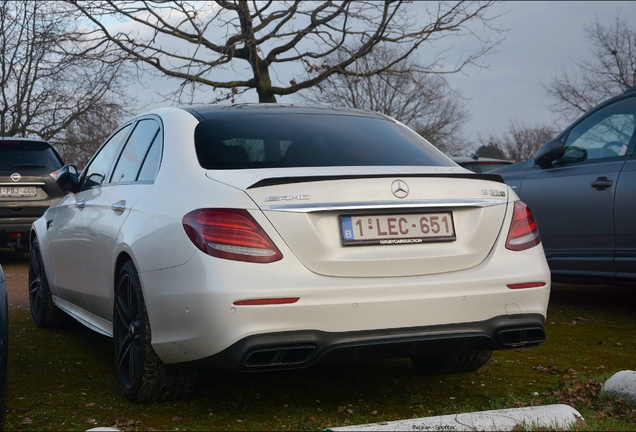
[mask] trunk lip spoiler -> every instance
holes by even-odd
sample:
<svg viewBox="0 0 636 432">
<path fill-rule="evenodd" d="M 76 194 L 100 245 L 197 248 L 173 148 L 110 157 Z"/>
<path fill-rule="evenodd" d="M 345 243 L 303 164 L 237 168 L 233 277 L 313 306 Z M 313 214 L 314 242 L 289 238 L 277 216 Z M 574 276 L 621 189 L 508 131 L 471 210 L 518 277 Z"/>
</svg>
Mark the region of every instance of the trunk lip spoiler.
<svg viewBox="0 0 636 432">
<path fill-rule="evenodd" d="M 506 184 L 500 175 L 496 174 L 462 173 L 393 173 L 391 174 L 356 174 L 309 176 L 301 176 L 275 177 L 265 178 L 247 187 L 246 189 L 252 189 L 271 186 L 287 184 L 313 182 L 335 180 L 344 180 L 370 178 L 441 178 L 455 178 L 481 180 L 486 180 Z"/>
</svg>

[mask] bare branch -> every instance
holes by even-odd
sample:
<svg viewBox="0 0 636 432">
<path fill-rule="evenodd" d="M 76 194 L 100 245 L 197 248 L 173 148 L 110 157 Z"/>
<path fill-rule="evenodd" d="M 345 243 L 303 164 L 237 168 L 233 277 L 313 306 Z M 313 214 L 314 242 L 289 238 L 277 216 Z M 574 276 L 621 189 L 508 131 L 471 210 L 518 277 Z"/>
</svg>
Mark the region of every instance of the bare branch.
<svg viewBox="0 0 636 432">
<path fill-rule="evenodd" d="M 571 71 L 562 68 L 558 75 L 552 78 L 551 83 L 545 87 L 547 94 L 555 101 L 551 108 L 567 121 L 571 121 L 603 101 L 636 86 L 636 32 L 618 12 L 611 25 L 603 25 L 598 18 L 590 25 L 584 26 L 585 33 L 592 46 L 593 61 L 585 60 L 577 61 Z"/>
<path fill-rule="evenodd" d="M 105 50 L 106 44 L 93 44 L 90 33 L 84 33 L 77 27 L 75 11 L 60 3 L 9 1 L 0 3 L 0 46 L 3 54 L 0 58 L 0 126 L 3 136 L 35 136 L 57 143 L 63 140 L 68 128 L 87 116 L 107 110 L 112 119 L 118 121 L 126 111 L 123 107 L 123 84 L 122 63 L 112 59 Z"/>
<path fill-rule="evenodd" d="M 180 101 L 191 99 L 195 90 L 206 87 L 213 89 L 255 89 L 261 102 L 275 102 L 276 96 L 289 95 L 317 85 L 334 74 L 359 75 L 361 70 L 355 63 L 379 47 L 399 53 L 391 64 L 378 66 L 375 70 L 364 72 L 369 76 L 385 71 L 413 55 L 426 45 L 434 49 L 433 44 L 444 38 L 462 35 L 477 38 L 480 48 L 451 67 L 443 65 L 444 56 L 436 56 L 431 64 L 419 66 L 423 72 L 457 72 L 492 50 L 498 41 L 479 40 L 471 26 L 480 23 L 498 33 L 491 25 L 487 13 L 492 2 L 440 2 L 425 16 L 414 19 L 407 2 L 400 0 L 370 1 L 335 0 L 320 2 L 291 1 L 219 0 L 214 2 L 148 1 L 129 2 L 116 0 L 88 1 L 66 0 L 91 22 L 91 30 L 120 51 L 120 56 L 133 62 L 142 70 L 177 79 L 181 82 L 180 90 L 170 95 Z M 324 60 L 336 53 L 341 53 L 338 63 L 317 70 L 312 64 L 325 65 Z M 289 67 L 296 68 L 292 80 L 272 82 L 272 77 L 289 76 Z M 227 78 L 229 73 L 244 74 L 245 79 Z M 122 24 L 112 25 L 114 17 Z M 304 73 L 309 69 L 316 73 L 310 75 Z"/>
<path fill-rule="evenodd" d="M 459 92 L 453 91 L 443 77 L 438 75 L 419 71 L 416 63 L 404 60 L 391 69 L 374 75 L 364 76 L 367 71 L 380 69 L 381 65 L 394 63 L 395 53 L 380 49 L 376 49 L 371 53 L 357 62 L 359 73 L 355 75 L 339 74 L 333 75 L 318 86 L 300 94 L 300 99 L 306 103 L 366 109 L 383 113 L 408 125 L 443 151 L 449 154 L 459 154 L 467 144 L 462 135 L 462 126 L 468 119 L 468 103 Z M 339 58 L 335 58 L 332 62 L 337 63 Z"/>
<path fill-rule="evenodd" d="M 540 147 L 554 137 L 557 132 L 554 128 L 549 126 L 540 124 L 528 126 L 521 122 L 511 121 L 507 130 L 499 137 L 493 135 L 483 136 L 479 135 L 479 141 L 481 145 L 476 153 L 479 156 L 506 159 L 515 162 L 521 162 L 533 158 Z"/>
</svg>

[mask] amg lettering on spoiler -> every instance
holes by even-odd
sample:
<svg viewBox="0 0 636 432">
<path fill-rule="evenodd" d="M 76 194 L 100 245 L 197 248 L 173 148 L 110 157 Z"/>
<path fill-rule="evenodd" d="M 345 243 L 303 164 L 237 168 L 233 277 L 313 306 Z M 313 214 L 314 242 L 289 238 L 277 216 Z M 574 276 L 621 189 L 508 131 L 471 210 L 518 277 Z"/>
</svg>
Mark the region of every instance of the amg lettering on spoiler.
<svg viewBox="0 0 636 432">
<path fill-rule="evenodd" d="M 285 195 L 283 196 L 271 196 L 264 198 L 264 202 L 288 201 L 301 200 L 309 200 L 311 196 L 307 195 Z"/>
</svg>

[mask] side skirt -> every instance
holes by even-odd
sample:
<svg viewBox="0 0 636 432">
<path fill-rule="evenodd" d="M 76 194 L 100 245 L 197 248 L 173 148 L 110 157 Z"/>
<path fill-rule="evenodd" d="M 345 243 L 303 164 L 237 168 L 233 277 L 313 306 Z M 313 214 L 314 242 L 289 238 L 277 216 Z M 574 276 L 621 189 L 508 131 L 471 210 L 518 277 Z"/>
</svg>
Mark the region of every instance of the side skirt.
<svg viewBox="0 0 636 432">
<path fill-rule="evenodd" d="M 55 305 L 86 327 L 96 332 L 109 337 L 113 337 L 113 325 L 112 323 L 85 310 L 71 303 L 56 296 L 52 296 L 52 299 Z"/>
</svg>

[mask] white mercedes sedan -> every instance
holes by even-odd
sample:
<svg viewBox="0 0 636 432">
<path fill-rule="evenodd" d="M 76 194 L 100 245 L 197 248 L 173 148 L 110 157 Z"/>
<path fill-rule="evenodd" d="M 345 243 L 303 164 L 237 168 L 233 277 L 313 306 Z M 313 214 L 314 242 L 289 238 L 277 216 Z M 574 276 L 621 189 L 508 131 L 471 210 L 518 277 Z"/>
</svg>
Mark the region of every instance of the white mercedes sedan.
<svg viewBox="0 0 636 432">
<path fill-rule="evenodd" d="M 69 316 L 114 340 L 117 376 L 125 396 L 134 402 L 185 398 L 193 392 L 197 367 L 215 367 L 246 371 L 302 368 L 318 363 L 408 357 L 422 371 L 430 374 L 472 371 L 487 363 L 493 350 L 539 345 L 545 338 L 545 320 L 550 290 L 550 275 L 532 212 L 497 175 L 473 173 L 458 166 L 408 127 L 379 113 L 348 109 L 248 104 L 159 109 L 131 120 L 113 133 L 80 174 L 72 164 L 57 171 L 57 183 L 67 195 L 33 224 L 31 232 L 30 303 L 33 320 L 38 327 L 60 326 Z"/>
</svg>

